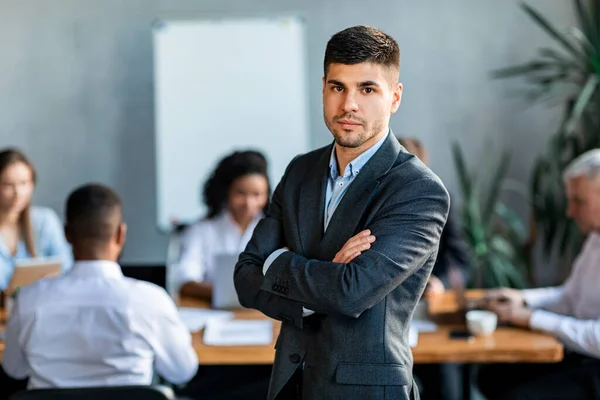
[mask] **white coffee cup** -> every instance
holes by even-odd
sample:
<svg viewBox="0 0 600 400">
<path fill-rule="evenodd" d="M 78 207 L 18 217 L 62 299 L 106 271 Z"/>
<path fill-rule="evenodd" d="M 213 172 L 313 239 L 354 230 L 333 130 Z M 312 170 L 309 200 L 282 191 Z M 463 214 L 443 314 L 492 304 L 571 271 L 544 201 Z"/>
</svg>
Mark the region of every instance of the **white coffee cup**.
<svg viewBox="0 0 600 400">
<path fill-rule="evenodd" d="M 467 328 L 472 335 L 477 336 L 486 336 L 492 334 L 495 330 L 497 326 L 497 315 L 491 311 L 481 310 L 471 310 L 466 313 L 466 320 Z"/>
</svg>

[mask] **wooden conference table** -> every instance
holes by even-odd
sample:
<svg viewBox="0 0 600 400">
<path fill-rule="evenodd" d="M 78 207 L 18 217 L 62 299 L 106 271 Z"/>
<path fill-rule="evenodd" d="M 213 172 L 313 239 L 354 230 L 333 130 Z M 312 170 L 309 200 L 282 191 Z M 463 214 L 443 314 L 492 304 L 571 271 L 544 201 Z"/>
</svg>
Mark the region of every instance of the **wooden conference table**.
<svg viewBox="0 0 600 400">
<path fill-rule="evenodd" d="M 483 363 L 526 363 L 559 362 L 563 357 L 563 345 L 554 338 L 545 334 L 517 328 L 501 326 L 490 336 L 473 338 L 469 340 L 450 339 L 450 331 L 457 329 L 464 329 L 464 311 L 461 311 L 455 293 L 450 291 L 427 299 L 429 318 L 438 326 L 434 332 L 419 332 L 418 345 L 413 350 L 414 363 L 446 363 L 450 362 L 463 363 L 463 398 L 467 400 L 471 398 L 471 365 Z M 203 330 L 193 334 L 193 344 L 201 365 L 242 365 L 273 364 L 275 351 L 274 347 L 280 328 L 280 322 L 274 320 L 273 329 L 273 342 L 265 346 L 210 346 L 203 343 Z M 240 310 L 235 312 L 235 319 L 267 319 L 260 312 L 253 310 Z M 179 301 L 179 306 L 208 308 L 208 303 L 193 299 L 184 298 Z M 484 295 L 482 291 L 472 290 L 465 293 L 466 299 L 476 299 Z M 4 329 L 5 314 L 0 311 L 0 331 Z M 4 351 L 4 342 L 0 339 L 0 361 Z"/>
<path fill-rule="evenodd" d="M 449 362 L 472 363 L 513 362 L 559 362 L 563 356 L 563 345 L 554 338 L 545 334 L 512 327 L 499 327 L 492 335 L 485 337 L 477 337 L 470 340 L 462 340 L 450 339 L 449 334 L 451 330 L 464 328 L 455 294 L 451 291 L 428 299 L 430 317 L 437 325 L 436 332 L 420 332 L 418 344 L 413 350 L 414 363 L 440 363 Z M 268 364 L 273 362 L 275 352 L 274 344 L 280 329 L 280 322 L 274 321 L 274 342 L 267 346 L 208 346 L 203 343 L 201 331 L 193 335 L 194 345 L 201 365 L 223 365 Z M 262 319 L 267 318 L 255 310 L 235 311 L 235 317 L 241 319 Z M 180 302 L 183 307 L 207 307 L 206 303 L 184 298 Z M 465 292 L 467 298 L 476 299 L 482 296 L 482 291 L 473 290 Z"/>
<path fill-rule="evenodd" d="M 449 362 L 472 363 L 513 362 L 559 362 L 563 356 L 563 346 L 554 338 L 545 334 L 512 327 L 499 327 L 492 335 L 485 337 L 478 337 L 468 341 L 462 340 L 450 339 L 449 332 L 454 329 L 464 328 L 455 294 L 449 291 L 441 295 L 428 298 L 429 311 L 431 318 L 437 325 L 436 332 L 420 332 L 418 344 L 413 350 L 414 363 L 438 363 Z M 193 334 L 193 343 L 201 365 L 223 365 L 272 364 L 274 357 L 274 344 L 280 329 L 280 322 L 274 320 L 274 341 L 268 346 L 210 346 L 203 343 L 203 330 Z M 254 310 L 241 310 L 235 312 L 235 319 L 263 319 L 268 318 Z M 182 307 L 208 307 L 207 303 L 193 299 L 184 298 L 179 302 Z M 482 291 L 473 290 L 466 292 L 466 298 L 475 299 L 482 296 Z M 4 314 L 0 314 L 0 329 L 4 328 Z M 0 340 L 0 360 L 4 350 L 4 342 Z"/>
</svg>

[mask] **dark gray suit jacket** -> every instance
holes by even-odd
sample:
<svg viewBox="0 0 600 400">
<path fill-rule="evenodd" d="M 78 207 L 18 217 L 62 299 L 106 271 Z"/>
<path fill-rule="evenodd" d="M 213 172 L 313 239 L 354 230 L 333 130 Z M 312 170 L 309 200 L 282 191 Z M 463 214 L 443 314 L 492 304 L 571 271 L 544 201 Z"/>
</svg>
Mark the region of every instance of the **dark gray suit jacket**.
<svg viewBox="0 0 600 400">
<path fill-rule="evenodd" d="M 434 263 L 441 234 L 449 210 L 449 196 L 440 179 L 415 157 L 406 152 L 391 133 L 382 146 L 362 169 L 342 199 L 324 233 L 323 229 L 325 193 L 332 144 L 296 158 L 290 164 L 276 189 L 267 215 L 259 222 L 245 251 L 241 254 L 234 273 L 235 286 L 242 305 L 259 310 L 268 316 L 284 322 L 277 342 L 275 360 L 268 398 L 273 399 L 282 389 L 300 363 L 304 362 L 303 399 L 407 399 L 417 396 L 412 389 L 412 355 L 408 342 L 408 330 L 414 307 L 422 294 Z M 377 237 L 372 247 L 348 264 L 330 262 L 350 237 L 367 228 Z M 292 250 L 279 256 L 263 277 L 263 263 L 272 252 L 285 246 Z M 302 318 L 302 306 L 315 311 L 312 317 Z"/>
</svg>

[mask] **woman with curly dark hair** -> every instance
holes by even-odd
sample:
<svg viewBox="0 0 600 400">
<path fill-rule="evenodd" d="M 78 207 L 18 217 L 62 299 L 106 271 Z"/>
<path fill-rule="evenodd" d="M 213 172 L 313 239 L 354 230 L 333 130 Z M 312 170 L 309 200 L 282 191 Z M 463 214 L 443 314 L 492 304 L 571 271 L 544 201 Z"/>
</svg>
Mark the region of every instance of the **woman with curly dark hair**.
<svg viewBox="0 0 600 400">
<path fill-rule="evenodd" d="M 212 299 L 212 282 L 216 267 L 216 256 L 224 254 L 238 254 L 243 251 L 250 238 L 255 227 L 262 216 L 268 204 L 270 188 L 267 171 L 267 161 L 260 152 L 247 150 L 233 152 L 221 160 L 205 184 L 203 191 L 203 199 L 208 209 L 206 217 L 189 227 L 183 235 L 182 248 L 178 271 L 178 282 L 180 286 L 180 295 L 191 296 L 208 300 Z"/>
</svg>

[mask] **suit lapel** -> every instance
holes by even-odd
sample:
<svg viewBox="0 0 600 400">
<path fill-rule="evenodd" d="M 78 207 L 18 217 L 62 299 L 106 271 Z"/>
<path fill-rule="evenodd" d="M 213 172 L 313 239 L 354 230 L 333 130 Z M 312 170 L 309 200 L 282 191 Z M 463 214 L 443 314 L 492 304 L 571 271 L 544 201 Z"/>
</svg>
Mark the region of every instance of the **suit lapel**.
<svg viewBox="0 0 600 400">
<path fill-rule="evenodd" d="M 324 207 L 326 191 L 326 187 L 329 171 L 329 163 L 332 146 L 327 146 L 315 164 L 309 167 L 310 169 L 305 176 L 300 189 L 300 197 L 298 214 L 299 219 L 297 224 L 301 241 L 302 254 L 309 257 L 314 257 L 319 244 L 322 240 L 324 223 Z"/>
<path fill-rule="evenodd" d="M 361 220 L 364 216 L 365 210 L 370 203 L 376 189 L 380 183 L 380 179 L 389 171 L 396 161 L 400 150 L 400 145 L 391 132 L 380 148 L 365 165 L 350 186 L 341 201 L 333 215 L 321 242 L 321 249 L 323 254 L 335 254 L 349 238 L 355 234 Z M 323 226 L 323 217 L 321 217 L 321 226 Z M 320 209 L 323 210 L 323 204 Z"/>
</svg>

